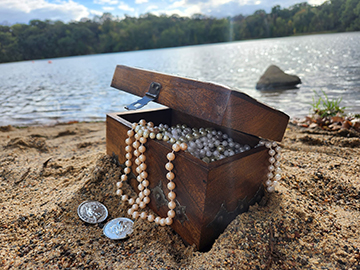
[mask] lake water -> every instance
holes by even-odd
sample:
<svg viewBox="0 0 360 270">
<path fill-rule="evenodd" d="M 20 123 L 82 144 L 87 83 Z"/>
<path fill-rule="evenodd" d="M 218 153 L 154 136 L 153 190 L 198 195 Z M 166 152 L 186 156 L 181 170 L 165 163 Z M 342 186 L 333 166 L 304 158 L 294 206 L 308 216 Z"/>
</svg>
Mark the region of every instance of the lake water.
<svg viewBox="0 0 360 270">
<path fill-rule="evenodd" d="M 136 97 L 111 88 L 110 85 L 115 67 L 119 64 L 142 68 L 225 85 L 235 90 L 244 92 L 260 101 L 285 112 L 292 117 L 301 117 L 308 114 L 314 91 L 325 91 L 330 98 L 343 98 L 341 105 L 348 107 L 347 112 L 360 113 L 360 32 L 304 36 L 257 40 L 153 50 L 51 59 L 51 63 L 47 60 L 40 60 L 0 64 L 0 125 L 18 125 L 51 124 L 75 120 L 80 121 L 95 121 L 104 120 L 106 113 L 124 111 L 124 106 L 135 101 Z M 276 64 L 287 73 L 298 75 L 302 81 L 299 89 L 270 92 L 262 92 L 255 89 L 256 82 L 270 64 Z M 159 106 L 151 103 L 150 108 Z"/>
</svg>

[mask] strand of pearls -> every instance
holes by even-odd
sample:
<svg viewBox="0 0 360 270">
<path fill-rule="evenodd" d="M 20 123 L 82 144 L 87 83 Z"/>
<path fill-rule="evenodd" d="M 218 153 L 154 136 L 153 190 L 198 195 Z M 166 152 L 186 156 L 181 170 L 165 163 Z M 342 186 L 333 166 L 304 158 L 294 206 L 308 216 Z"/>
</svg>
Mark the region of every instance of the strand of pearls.
<svg viewBox="0 0 360 270">
<path fill-rule="evenodd" d="M 145 164 L 146 158 L 145 154 L 146 148 L 144 145 L 147 141 L 147 137 L 154 138 L 157 131 L 152 122 L 146 124 L 146 120 L 140 120 L 138 124 L 133 122 L 132 129 L 127 132 L 128 137 L 125 141 L 126 160 L 125 163 L 124 174 L 120 176 L 120 181 L 116 183 L 117 189 L 116 194 L 122 197 L 122 201 L 127 202 L 132 206 L 126 212 L 135 219 L 140 218 L 145 220 L 146 219 L 150 222 L 154 222 L 162 226 L 171 225 L 175 216 L 175 212 L 176 202 L 175 203 L 176 194 L 174 190 L 176 186 L 173 181 L 175 177 L 174 173 L 172 171 L 174 167 L 172 162 L 175 158 L 175 153 L 181 150 L 185 151 L 187 148 L 187 143 L 179 143 L 175 142 L 172 146 L 172 151 L 167 154 L 168 163 L 165 166 L 168 172 L 165 177 L 169 180 L 167 187 L 169 189 L 168 198 L 169 199 L 167 217 L 163 218 L 159 216 L 156 217 L 152 214 L 148 214 L 143 210 L 140 214 L 140 209 L 144 209 L 150 201 L 149 194 L 150 196 L 149 181 L 147 180 L 148 174 L 146 171 L 147 165 Z M 123 182 L 128 180 L 128 175 L 131 171 L 132 162 L 133 154 L 137 158 L 134 161 L 137 166 L 135 171 L 138 173 L 137 180 L 139 182 L 138 187 L 139 193 L 137 198 L 129 198 L 128 195 L 124 195 L 122 190 Z"/>
<path fill-rule="evenodd" d="M 269 159 L 270 165 L 268 166 L 269 172 L 267 175 L 267 179 L 265 183 L 267 188 L 268 193 L 269 192 L 274 192 L 276 187 L 279 185 L 279 181 L 281 178 L 281 171 L 280 164 L 279 160 L 281 159 L 280 151 L 281 153 L 281 147 L 276 144 L 278 143 L 267 141 L 262 140 L 259 142 L 259 146 L 264 145 L 265 145 L 265 147 L 269 149 L 268 153 L 270 157 Z"/>
<path fill-rule="evenodd" d="M 177 152 L 181 150 L 185 151 L 187 149 L 187 145 L 186 143 L 182 143 L 180 144 L 176 143 L 172 145 L 172 147 L 173 151 L 168 153 L 167 155 L 168 163 L 165 164 L 165 167 L 168 172 L 166 175 L 166 177 L 169 181 L 167 185 L 168 190 L 171 190 L 168 194 L 168 198 L 170 201 L 168 205 L 169 210 L 167 214 L 167 218 L 171 219 L 175 217 L 175 212 L 174 210 L 176 206 L 175 200 L 176 196 L 175 192 L 172 190 L 174 190 L 176 186 L 174 182 L 173 181 L 175 177 L 174 173 L 172 171 L 174 167 L 173 163 L 172 162 L 175 158 L 175 152 Z M 169 226 L 170 224 L 165 223 Z"/>
</svg>

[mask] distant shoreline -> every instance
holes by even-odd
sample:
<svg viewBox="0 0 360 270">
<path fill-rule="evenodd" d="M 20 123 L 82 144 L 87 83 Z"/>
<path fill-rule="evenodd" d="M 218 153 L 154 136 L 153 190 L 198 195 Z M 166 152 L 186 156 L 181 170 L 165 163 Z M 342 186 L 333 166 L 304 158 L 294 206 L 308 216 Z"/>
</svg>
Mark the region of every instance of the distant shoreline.
<svg viewBox="0 0 360 270">
<path fill-rule="evenodd" d="M 107 54 L 124 53 L 128 53 L 142 51 L 146 51 L 159 50 L 179 48 L 194 47 L 198 46 L 211 45 L 223 44 L 230 43 L 241 42 L 254 41 L 270 39 L 280 39 L 285 38 L 298 37 L 318 35 L 336 34 L 347 33 L 356 33 L 360 31 L 321 31 L 323 32 L 302 33 L 298 33 L 291 35 L 287 36 L 275 37 L 255 38 L 251 38 L 242 40 L 238 40 L 218 42 L 206 43 L 199 44 L 185 45 L 170 47 L 164 47 L 145 49 L 135 49 L 126 51 L 112 52 L 104 52 L 84 54 L 73 55 L 67 56 L 63 56 L 44 58 L 37 58 L 26 60 L 21 60 L 10 62 L 0 62 L 0 64 L 8 64 L 22 62 L 43 61 L 47 61 L 49 60 L 66 58 L 71 57 L 76 57 L 96 55 Z"/>
</svg>

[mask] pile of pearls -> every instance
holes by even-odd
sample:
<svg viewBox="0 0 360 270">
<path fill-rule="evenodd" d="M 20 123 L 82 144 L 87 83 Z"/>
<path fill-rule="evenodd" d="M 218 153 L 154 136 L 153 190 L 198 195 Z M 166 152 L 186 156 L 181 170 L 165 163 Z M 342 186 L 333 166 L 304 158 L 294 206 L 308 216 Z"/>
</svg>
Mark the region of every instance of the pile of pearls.
<svg viewBox="0 0 360 270">
<path fill-rule="evenodd" d="M 151 122 L 146 123 L 143 119 L 137 123 L 133 123 L 131 129 L 126 132 L 128 136 L 125 141 L 126 160 L 124 169 L 119 182 L 116 183 L 117 189 L 116 194 L 121 197 L 122 201 L 127 202 L 130 206 L 127 213 L 135 219 L 139 218 L 153 222 L 162 226 L 171 225 L 175 216 L 176 196 L 175 190 L 176 186 L 174 182 L 175 176 L 173 172 L 174 165 L 175 153 L 181 150 L 186 151 L 205 162 L 210 162 L 222 159 L 252 149 L 248 144 L 242 145 L 236 142 L 226 134 L 211 128 L 190 128 L 185 125 L 178 125 L 170 127 L 164 123 L 156 126 Z M 172 151 L 167 154 L 168 161 L 165 165 L 167 172 L 166 177 L 168 181 L 167 187 L 169 191 L 167 196 L 169 200 L 168 205 L 169 210 L 165 218 L 146 213 L 145 211 L 140 212 L 150 201 L 149 197 L 150 193 L 147 169 L 145 152 L 146 150 L 145 144 L 148 138 L 153 139 L 162 140 L 172 144 Z M 264 146 L 269 149 L 268 152 L 270 157 L 266 184 L 268 192 L 273 192 L 278 185 L 281 178 L 280 159 L 280 154 L 281 148 L 274 142 L 260 140 L 258 145 L 254 147 Z M 135 158 L 136 169 L 139 193 L 137 198 L 130 198 L 122 192 L 123 182 L 128 180 L 128 175 L 131 173 L 132 159 Z"/>
<path fill-rule="evenodd" d="M 207 163 L 225 158 L 252 149 L 248 144 L 242 145 L 236 142 L 225 133 L 216 130 L 212 128 L 191 128 L 184 124 L 183 125 L 179 124 L 171 127 L 165 124 L 161 124 L 151 129 L 144 129 L 141 133 L 153 139 L 162 140 L 172 144 L 176 143 L 180 144 L 184 142 L 187 143 L 188 147 L 187 152 Z"/>
</svg>

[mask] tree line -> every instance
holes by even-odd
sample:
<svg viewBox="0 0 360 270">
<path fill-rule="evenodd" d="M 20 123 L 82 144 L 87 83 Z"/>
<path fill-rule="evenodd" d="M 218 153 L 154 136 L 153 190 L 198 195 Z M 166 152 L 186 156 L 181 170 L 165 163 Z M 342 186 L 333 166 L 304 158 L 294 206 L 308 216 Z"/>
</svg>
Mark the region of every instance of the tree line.
<svg viewBox="0 0 360 270">
<path fill-rule="evenodd" d="M 78 22 L 65 23 L 61 21 L 39 20 L 32 20 L 27 24 L 15 24 L 11 26 L 0 25 L 0 62 L 8 62 L 80 55 L 138 50 L 202 44 L 223 42 L 239 40 L 290 36 L 290 35 L 326 32 L 360 31 L 360 2 L 356 0 L 329 0 L 318 6 L 312 6 L 305 2 L 294 5 L 288 8 L 282 8 L 278 5 L 273 7 L 270 13 L 260 10 L 249 16 L 238 15 L 233 17 L 223 18 L 215 18 L 197 14 L 190 17 L 181 17 L 177 15 L 168 16 L 164 15 L 158 16 L 148 13 L 137 18 L 128 16 L 122 19 L 114 17 L 109 13 L 104 13 L 101 17 L 97 16 L 92 19 L 83 19 Z"/>
</svg>

